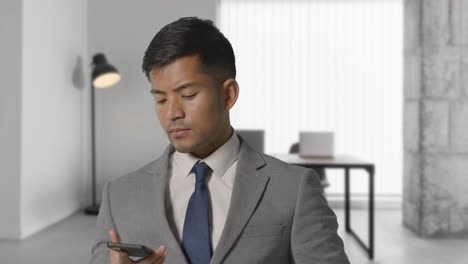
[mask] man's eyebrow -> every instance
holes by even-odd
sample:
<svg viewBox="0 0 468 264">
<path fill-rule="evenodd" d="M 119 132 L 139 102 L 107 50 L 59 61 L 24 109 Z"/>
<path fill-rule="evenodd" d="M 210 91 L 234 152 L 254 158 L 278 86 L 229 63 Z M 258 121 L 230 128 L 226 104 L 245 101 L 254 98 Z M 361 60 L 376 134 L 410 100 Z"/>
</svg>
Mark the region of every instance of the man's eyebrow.
<svg viewBox="0 0 468 264">
<path fill-rule="evenodd" d="M 198 82 L 189 82 L 180 85 L 173 90 L 177 92 L 194 86 L 197 86 L 202 85 Z M 167 94 L 163 91 L 155 89 L 151 89 L 150 92 L 153 94 Z"/>
</svg>

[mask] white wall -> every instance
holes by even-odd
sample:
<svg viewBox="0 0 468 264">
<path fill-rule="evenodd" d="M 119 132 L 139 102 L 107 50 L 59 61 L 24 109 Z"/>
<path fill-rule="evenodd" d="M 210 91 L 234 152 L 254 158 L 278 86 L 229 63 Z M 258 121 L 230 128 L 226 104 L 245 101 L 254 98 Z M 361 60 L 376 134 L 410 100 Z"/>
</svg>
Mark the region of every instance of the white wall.
<svg viewBox="0 0 468 264">
<path fill-rule="evenodd" d="M 82 195 L 85 188 L 83 184 L 83 153 L 82 146 L 87 142 L 83 142 L 83 101 L 85 92 L 83 79 L 73 82 L 77 67 L 82 68 L 87 64 L 87 1 L 61 0 L 38 1 L 34 0 L 23 0 L 23 37 L 22 46 L 23 50 L 22 65 L 22 111 L 21 120 L 22 126 L 21 159 L 22 163 L 21 182 L 21 236 L 25 237 L 71 214 L 83 206 Z"/>
<path fill-rule="evenodd" d="M 2 213 L 0 220 L 0 238 L 21 239 L 63 219 L 86 205 L 83 193 L 85 189 L 84 156 L 83 146 L 88 143 L 84 141 L 83 125 L 85 120 L 83 115 L 85 94 L 89 76 L 83 72 L 83 66 L 88 65 L 87 54 L 87 0 L 49 0 L 45 1 L 25 0 L 21 1 L 11 0 L 0 4 L 0 22 L 2 37 L 0 72 L 5 73 L 0 80 L 2 89 L 0 99 L 1 112 L 0 117 L 1 138 L 0 159 L 2 163 L 0 167 L 0 209 Z"/>
<path fill-rule="evenodd" d="M 13 0 L 4 0 L 0 2 L 0 33 L 1 37 L 0 60 L 0 171 L 0 238 L 14 238 L 19 236 L 19 189 L 20 155 L 19 151 L 20 139 L 20 113 L 21 107 L 20 103 L 21 89 L 21 18 L 21 1 Z"/>
<path fill-rule="evenodd" d="M 97 52 L 104 52 L 111 63 L 118 68 L 122 76 L 122 81 L 111 89 L 98 90 L 96 96 L 96 164 L 98 183 L 97 190 L 98 200 L 100 200 L 102 185 L 107 181 L 121 176 L 140 167 L 158 157 L 169 142 L 160 126 L 154 110 L 153 100 L 149 92 L 150 86 L 141 69 L 142 57 L 149 43 L 157 31 L 167 24 L 183 16 L 195 16 L 214 20 L 216 16 L 216 0 L 202 1 L 177 0 L 173 1 L 144 1 L 103 0 L 99 1 L 89 1 L 89 56 Z"/>
</svg>

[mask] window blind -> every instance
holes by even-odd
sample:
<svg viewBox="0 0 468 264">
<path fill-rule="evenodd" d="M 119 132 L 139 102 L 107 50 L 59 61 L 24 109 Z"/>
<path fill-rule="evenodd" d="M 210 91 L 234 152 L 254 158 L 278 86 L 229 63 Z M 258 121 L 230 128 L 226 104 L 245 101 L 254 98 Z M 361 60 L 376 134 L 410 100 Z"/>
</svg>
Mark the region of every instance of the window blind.
<svg viewBox="0 0 468 264">
<path fill-rule="evenodd" d="M 376 163 L 376 192 L 382 194 L 401 194 L 402 164 L 403 36 L 403 0 L 250 0 L 246 1 L 232 0 L 219 0 L 217 25 L 231 42 L 235 51 L 240 89 L 239 98 L 231 113 L 231 120 L 234 127 L 240 129 L 265 129 L 265 153 L 286 153 L 293 142 L 298 142 L 299 131 L 333 131 L 335 135 L 335 152 L 354 155 Z M 332 171 L 327 172 L 332 183 L 329 192 L 343 192 L 342 179 Z M 367 178 L 364 173 L 362 179 L 351 181 L 353 192 L 367 192 Z"/>
</svg>

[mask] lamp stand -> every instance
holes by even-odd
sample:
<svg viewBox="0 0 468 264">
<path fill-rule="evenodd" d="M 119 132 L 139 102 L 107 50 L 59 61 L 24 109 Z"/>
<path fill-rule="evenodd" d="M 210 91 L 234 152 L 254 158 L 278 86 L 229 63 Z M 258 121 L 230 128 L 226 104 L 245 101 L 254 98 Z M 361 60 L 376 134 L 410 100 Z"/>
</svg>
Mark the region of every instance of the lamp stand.
<svg viewBox="0 0 468 264">
<path fill-rule="evenodd" d="M 85 214 L 92 215 L 98 215 L 100 205 L 97 203 L 96 198 L 96 177 L 95 154 L 95 88 L 92 82 L 91 85 L 91 135 L 92 147 L 91 152 L 92 180 L 92 205 L 84 209 Z"/>
</svg>

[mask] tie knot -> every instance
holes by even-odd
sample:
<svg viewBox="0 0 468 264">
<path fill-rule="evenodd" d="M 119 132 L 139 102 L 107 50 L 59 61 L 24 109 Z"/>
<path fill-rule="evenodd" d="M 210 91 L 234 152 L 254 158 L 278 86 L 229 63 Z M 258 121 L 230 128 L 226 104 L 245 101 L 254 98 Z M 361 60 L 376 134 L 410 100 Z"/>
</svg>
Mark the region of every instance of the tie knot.
<svg viewBox="0 0 468 264">
<path fill-rule="evenodd" d="M 192 171 L 193 173 L 194 171 L 196 178 L 196 182 L 199 183 L 204 183 L 207 175 L 210 170 L 210 168 L 206 163 L 202 162 L 198 162 L 193 166 Z"/>
</svg>

